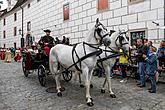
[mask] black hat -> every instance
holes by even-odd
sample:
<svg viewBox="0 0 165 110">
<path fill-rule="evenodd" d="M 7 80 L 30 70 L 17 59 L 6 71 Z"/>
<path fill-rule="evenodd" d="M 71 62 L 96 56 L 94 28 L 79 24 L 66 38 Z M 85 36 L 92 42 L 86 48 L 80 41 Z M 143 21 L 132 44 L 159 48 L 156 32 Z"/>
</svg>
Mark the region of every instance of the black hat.
<svg viewBox="0 0 165 110">
<path fill-rule="evenodd" d="M 50 32 L 48 33 L 52 32 L 48 29 L 47 29 L 43 31 L 46 32 Z"/>
</svg>

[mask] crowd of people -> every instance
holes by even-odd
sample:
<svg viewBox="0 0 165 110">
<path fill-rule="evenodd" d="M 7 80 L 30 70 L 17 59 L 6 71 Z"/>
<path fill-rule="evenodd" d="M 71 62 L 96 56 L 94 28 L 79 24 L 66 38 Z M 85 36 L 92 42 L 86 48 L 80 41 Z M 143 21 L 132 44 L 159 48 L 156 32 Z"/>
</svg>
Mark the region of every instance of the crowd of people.
<svg viewBox="0 0 165 110">
<path fill-rule="evenodd" d="M 1 48 L 1 52 L 0 57 L 1 55 L 1 60 L 3 60 L 8 63 L 11 63 L 12 59 L 16 62 L 20 62 L 21 58 L 21 48 L 16 48 L 12 47 L 10 48 Z M 2 50 L 3 50 L 3 51 L 2 52 Z M 4 57 L 4 58 L 3 59 L 3 57 Z"/>
<path fill-rule="evenodd" d="M 141 88 L 146 87 L 146 80 L 148 80 L 149 79 L 151 83 L 151 87 L 149 88 L 148 89 L 150 93 L 156 93 L 156 84 L 158 80 L 158 75 L 159 77 L 160 70 L 163 70 L 165 65 L 165 41 L 161 41 L 158 49 L 154 46 L 153 45 L 152 41 L 148 41 L 148 39 L 137 39 L 137 43 L 131 46 L 130 47 L 131 52 L 133 52 L 133 54 L 128 53 L 127 55 L 122 55 L 116 58 L 116 61 L 112 69 L 111 70 L 111 77 L 113 77 L 115 68 L 116 69 L 117 67 L 119 72 L 120 71 L 122 78 L 121 83 L 127 82 L 128 78 L 127 73 L 128 67 L 130 67 L 130 64 L 132 59 L 131 55 L 133 55 L 133 56 L 136 60 L 137 69 L 136 74 L 138 74 L 137 86 Z M 98 76 L 100 77 L 102 73 L 99 73 L 103 71 L 98 70 Z M 120 53 L 122 50 L 123 49 L 120 49 Z"/>
</svg>

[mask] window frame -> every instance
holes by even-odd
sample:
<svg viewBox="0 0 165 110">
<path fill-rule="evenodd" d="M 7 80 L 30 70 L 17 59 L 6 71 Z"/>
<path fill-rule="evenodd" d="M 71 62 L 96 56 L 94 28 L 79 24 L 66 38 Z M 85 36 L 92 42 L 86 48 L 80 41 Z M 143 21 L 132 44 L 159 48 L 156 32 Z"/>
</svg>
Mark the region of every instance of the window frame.
<svg viewBox="0 0 165 110">
<path fill-rule="evenodd" d="M 147 28 L 142 28 L 140 29 L 136 29 L 130 30 L 128 35 L 130 40 L 129 39 L 129 44 L 132 45 L 133 41 L 132 43 L 132 38 L 131 33 L 134 32 L 144 31 L 145 33 L 145 38 L 148 38 L 148 33 Z"/>
<path fill-rule="evenodd" d="M 27 8 L 29 9 L 31 6 L 30 2 L 29 4 L 28 2 Z"/>
<path fill-rule="evenodd" d="M 3 34 L 3 39 L 7 38 L 6 37 L 6 31 L 4 29 Z"/>
<path fill-rule="evenodd" d="M 31 31 L 31 21 L 28 21 L 27 24 L 27 31 Z"/>
<path fill-rule="evenodd" d="M 129 5 L 134 4 L 145 1 L 143 0 L 138 0 L 134 1 L 128 0 L 128 3 Z"/>
<path fill-rule="evenodd" d="M 14 36 L 17 36 L 17 27 L 14 27 Z"/>
<path fill-rule="evenodd" d="M 14 21 L 17 21 L 17 13 L 14 13 Z"/>
<path fill-rule="evenodd" d="M 3 26 L 7 25 L 6 24 L 6 18 L 4 18 L 3 21 Z"/>
<path fill-rule="evenodd" d="M 65 3 L 67 4 L 63 4 L 63 21 L 67 21 L 70 20 L 70 3 Z M 69 10 L 68 8 L 69 11 L 68 12 L 68 17 L 69 18 L 65 19 L 64 11 L 64 7 L 68 5 Z"/>
<path fill-rule="evenodd" d="M 104 9 L 99 9 L 99 0 L 97 0 L 97 12 L 101 12 L 109 10 L 110 6 L 109 5 L 109 0 L 107 0 L 108 4 L 108 5 L 109 6 Z"/>
</svg>

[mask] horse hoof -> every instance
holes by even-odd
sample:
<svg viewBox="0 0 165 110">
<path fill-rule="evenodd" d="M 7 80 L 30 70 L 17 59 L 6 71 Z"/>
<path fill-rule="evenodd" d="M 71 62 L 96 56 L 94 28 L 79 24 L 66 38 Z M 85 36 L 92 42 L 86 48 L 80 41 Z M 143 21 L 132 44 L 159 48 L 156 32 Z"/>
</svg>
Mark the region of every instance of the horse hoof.
<svg viewBox="0 0 165 110">
<path fill-rule="evenodd" d="M 79 86 L 82 88 L 86 87 L 82 84 Z"/>
<path fill-rule="evenodd" d="M 93 102 L 88 102 L 87 105 L 91 107 L 94 105 Z"/>
<path fill-rule="evenodd" d="M 93 88 L 93 84 L 90 84 L 90 88 Z"/>
<path fill-rule="evenodd" d="M 92 100 L 94 99 L 90 98 L 92 102 L 94 101 Z"/>
<path fill-rule="evenodd" d="M 101 93 L 105 93 L 105 90 L 101 89 Z"/>
<path fill-rule="evenodd" d="M 115 94 L 111 94 L 109 95 L 113 98 L 116 98 L 116 95 Z"/>
<path fill-rule="evenodd" d="M 60 92 L 58 92 L 57 95 L 58 97 L 62 97 L 62 93 Z"/>
</svg>

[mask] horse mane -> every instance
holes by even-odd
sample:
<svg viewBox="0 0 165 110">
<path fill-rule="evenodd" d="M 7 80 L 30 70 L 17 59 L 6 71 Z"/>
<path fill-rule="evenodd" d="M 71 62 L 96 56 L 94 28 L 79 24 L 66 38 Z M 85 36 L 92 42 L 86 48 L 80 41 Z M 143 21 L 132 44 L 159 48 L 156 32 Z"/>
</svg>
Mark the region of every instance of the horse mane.
<svg viewBox="0 0 165 110">
<path fill-rule="evenodd" d="M 93 36 L 94 32 L 93 34 L 95 28 L 94 26 L 91 30 L 89 29 L 86 35 L 88 36 L 85 37 L 85 41 L 88 41 L 86 42 L 90 41 L 91 37 L 89 36 Z"/>
<path fill-rule="evenodd" d="M 112 38 L 110 39 L 115 39 L 115 36 L 116 38 L 119 33 L 120 32 L 116 31 L 112 33 L 110 37 Z"/>
</svg>

